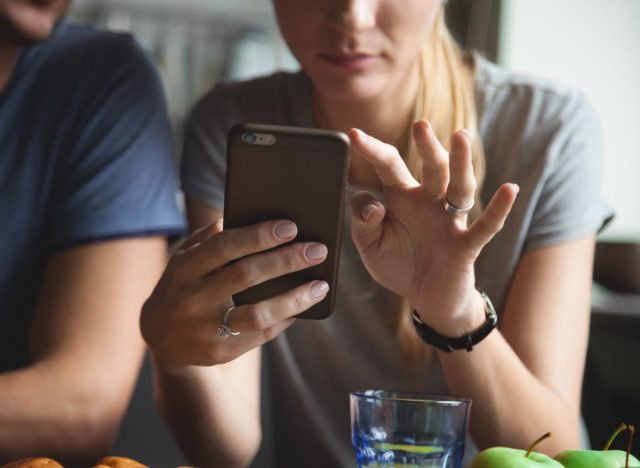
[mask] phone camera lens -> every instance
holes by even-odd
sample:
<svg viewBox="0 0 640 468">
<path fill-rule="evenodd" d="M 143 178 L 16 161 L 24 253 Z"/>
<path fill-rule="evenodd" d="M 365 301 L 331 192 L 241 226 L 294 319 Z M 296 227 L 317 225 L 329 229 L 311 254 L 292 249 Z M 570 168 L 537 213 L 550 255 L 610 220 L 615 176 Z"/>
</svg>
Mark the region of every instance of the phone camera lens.
<svg viewBox="0 0 640 468">
<path fill-rule="evenodd" d="M 251 133 L 245 133 L 242 138 L 244 142 L 248 144 L 252 144 L 256 142 L 256 138 L 255 134 Z"/>
</svg>

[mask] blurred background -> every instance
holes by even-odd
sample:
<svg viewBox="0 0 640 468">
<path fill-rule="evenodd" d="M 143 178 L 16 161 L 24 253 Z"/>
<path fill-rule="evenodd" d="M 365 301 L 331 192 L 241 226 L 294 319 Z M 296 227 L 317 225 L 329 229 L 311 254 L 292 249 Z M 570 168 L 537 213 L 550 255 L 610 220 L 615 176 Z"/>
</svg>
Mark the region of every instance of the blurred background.
<svg viewBox="0 0 640 468">
<path fill-rule="evenodd" d="M 640 124 L 640 0 L 450 0 L 447 6 L 448 21 L 456 37 L 464 46 L 482 51 L 487 57 L 508 68 L 572 86 L 583 91 L 600 114 L 605 132 L 605 195 L 617 213 L 616 218 L 599 239 L 595 267 L 590 348 L 585 378 L 583 411 L 594 446 L 600 448 L 614 427 L 621 421 L 640 424 L 640 366 L 634 361 L 640 354 L 640 167 L 640 149 L 635 140 Z M 132 32 L 158 65 L 165 86 L 178 154 L 182 138 L 182 125 L 190 107 L 217 81 L 249 78 L 282 69 L 294 70 L 298 67 L 279 36 L 269 0 L 179 0 L 75 0 L 70 17 L 91 22 L 112 30 Z M 119 436 L 114 453 L 130 456 L 154 467 L 175 467 L 186 462 L 166 431 L 153 407 L 149 363 L 146 361 L 136 393 Z M 268 437 L 254 467 L 269 467 Z M 640 453 L 638 437 L 633 449 L 637 457 Z"/>
</svg>

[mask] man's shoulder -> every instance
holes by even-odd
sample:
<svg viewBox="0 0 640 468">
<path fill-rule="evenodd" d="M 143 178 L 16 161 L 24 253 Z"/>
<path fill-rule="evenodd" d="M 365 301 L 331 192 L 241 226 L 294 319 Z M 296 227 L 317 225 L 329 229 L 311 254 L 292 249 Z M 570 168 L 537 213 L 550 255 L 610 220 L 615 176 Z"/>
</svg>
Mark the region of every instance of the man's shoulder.
<svg viewBox="0 0 640 468">
<path fill-rule="evenodd" d="M 70 23 L 65 21 L 57 27 L 55 32 L 49 40 L 29 51 L 18 72 L 26 79 L 22 85 L 32 100 L 37 95 L 39 100 L 45 92 L 50 98 L 50 109 L 63 106 L 67 115 L 89 112 L 94 115 L 98 109 L 121 113 L 122 116 L 159 111 L 164 104 L 164 93 L 158 73 L 151 59 L 130 34 L 105 31 L 88 24 Z M 82 114 L 81 118 L 84 122 L 88 117 Z M 39 89 L 39 93 L 34 93 L 34 89 Z"/>
<path fill-rule="evenodd" d="M 33 47 L 27 54 L 25 68 L 34 73 L 40 72 L 65 75 L 71 79 L 80 78 L 79 73 L 84 80 L 94 77 L 99 81 L 112 77 L 119 72 L 133 74 L 140 73 L 146 76 L 150 73 L 154 73 L 152 65 L 145 53 L 130 34 L 100 30 L 93 25 L 64 21 L 58 26 L 50 39 Z"/>
<path fill-rule="evenodd" d="M 138 53 L 140 49 L 131 35 L 127 33 L 102 30 L 91 24 L 64 21 L 58 26 L 50 39 L 45 43 L 50 53 L 63 54 L 98 54 L 108 52 L 126 54 Z"/>
</svg>

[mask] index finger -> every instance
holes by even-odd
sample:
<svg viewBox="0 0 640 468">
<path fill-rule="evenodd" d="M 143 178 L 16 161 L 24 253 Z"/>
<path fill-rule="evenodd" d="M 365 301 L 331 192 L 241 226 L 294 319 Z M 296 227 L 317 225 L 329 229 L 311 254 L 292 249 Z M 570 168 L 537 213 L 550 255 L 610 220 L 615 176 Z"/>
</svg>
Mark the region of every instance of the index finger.
<svg viewBox="0 0 640 468">
<path fill-rule="evenodd" d="M 348 133 L 353 147 L 365 160 L 373 165 L 376 172 L 385 187 L 415 187 L 420 185 L 411 174 L 405 163 L 396 148 L 393 146 L 382 142 L 373 137 L 366 134 L 360 130 L 355 129 L 351 129 Z"/>
<path fill-rule="evenodd" d="M 177 254 L 186 271 L 190 271 L 189 276 L 202 277 L 222 267 L 232 261 L 249 255 L 270 249 L 294 239 L 297 234 L 297 227 L 293 222 L 286 220 L 275 220 L 244 227 L 225 230 L 213 235 L 199 244 Z"/>
</svg>

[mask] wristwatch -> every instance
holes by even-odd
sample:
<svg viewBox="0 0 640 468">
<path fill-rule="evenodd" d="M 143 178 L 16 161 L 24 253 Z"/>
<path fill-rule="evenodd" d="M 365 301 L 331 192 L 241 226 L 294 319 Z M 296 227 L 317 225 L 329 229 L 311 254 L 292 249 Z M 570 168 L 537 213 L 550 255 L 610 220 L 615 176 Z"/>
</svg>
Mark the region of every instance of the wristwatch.
<svg viewBox="0 0 640 468">
<path fill-rule="evenodd" d="M 487 295 L 482 290 L 478 289 L 483 299 L 486 321 L 477 329 L 469 334 L 454 338 L 441 335 L 433 329 L 422 322 L 416 310 L 412 313 L 413 322 L 417 332 L 425 342 L 441 350 L 449 353 L 455 350 L 466 349 L 468 353 L 473 350 L 473 346 L 481 342 L 498 324 L 497 314 L 493 305 Z"/>
</svg>

